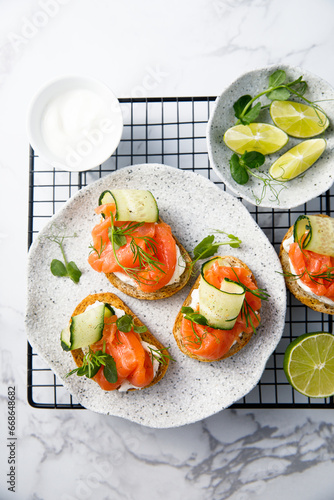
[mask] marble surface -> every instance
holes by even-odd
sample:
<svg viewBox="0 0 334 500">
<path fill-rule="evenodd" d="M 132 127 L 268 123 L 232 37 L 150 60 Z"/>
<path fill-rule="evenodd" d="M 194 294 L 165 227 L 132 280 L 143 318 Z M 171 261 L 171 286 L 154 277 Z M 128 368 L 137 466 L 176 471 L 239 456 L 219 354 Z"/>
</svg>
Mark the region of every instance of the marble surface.
<svg viewBox="0 0 334 500">
<path fill-rule="evenodd" d="M 111 86 L 117 96 L 200 95 L 216 95 L 244 71 L 271 64 L 283 63 L 300 66 L 320 76 L 334 86 L 334 68 L 332 64 L 334 4 L 330 0 L 306 1 L 258 0 L 209 0 L 157 2 L 153 0 L 119 2 L 115 0 L 95 2 L 84 0 L 17 0 L 0 4 L 0 86 L 1 264 L 0 416 L 1 420 L 0 451 L 0 498 L 44 500 L 102 499 L 187 498 L 210 500 L 282 499 L 329 500 L 333 497 L 332 463 L 334 456 L 334 416 L 329 410 L 256 410 L 226 410 L 202 421 L 178 429 L 154 430 L 114 417 L 99 415 L 89 411 L 36 410 L 28 405 L 26 397 L 26 337 L 24 326 L 26 287 L 28 184 L 28 144 L 25 127 L 26 113 L 31 97 L 42 84 L 55 77 L 66 74 L 81 74 L 95 76 Z M 7 389 L 16 386 L 16 493 L 7 490 L 6 475 L 9 471 L 7 439 Z M 19 210 L 9 214 L 14 201 Z"/>
</svg>

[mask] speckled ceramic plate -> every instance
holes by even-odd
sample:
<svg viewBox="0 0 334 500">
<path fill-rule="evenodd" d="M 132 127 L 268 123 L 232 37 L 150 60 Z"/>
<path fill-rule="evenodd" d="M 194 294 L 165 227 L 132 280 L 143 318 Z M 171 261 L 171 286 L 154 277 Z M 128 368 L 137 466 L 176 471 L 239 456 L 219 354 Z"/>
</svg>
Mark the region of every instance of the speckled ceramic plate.
<svg viewBox="0 0 334 500">
<path fill-rule="evenodd" d="M 270 355 L 276 347 L 283 330 L 286 306 L 284 278 L 276 272 L 281 270 L 277 255 L 267 238 L 241 203 L 202 176 L 162 165 L 149 164 L 124 168 L 82 189 L 53 217 L 34 242 L 29 253 L 28 284 L 28 302 L 26 323 L 29 341 L 37 353 L 41 355 L 67 388 L 83 406 L 97 412 L 118 416 L 152 427 L 163 428 L 178 426 L 200 420 L 228 407 L 249 392 L 258 382 Z M 214 228 L 235 234 L 243 241 L 240 248 L 221 247 L 221 254 L 233 254 L 251 267 L 260 287 L 269 289 L 270 299 L 262 305 L 262 325 L 246 347 L 232 358 L 216 363 L 202 363 L 185 356 L 178 350 L 172 332 L 174 320 L 192 284 L 172 297 L 157 301 L 143 301 L 129 297 L 114 289 L 105 276 L 93 271 L 87 263 L 88 249 L 91 239 L 90 233 L 98 218 L 94 212 L 100 192 L 111 187 L 116 188 L 133 188 L 150 189 L 156 197 L 162 219 L 171 225 L 176 236 L 189 251 Z M 113 290 L 130 307 L 165 346 L 169 346 L 174 359 L 162 381 L 147 390 L 125 393 L 102 391 L 94 381 L 75 376 L 64 378 L 74 365 L 71 354 L 63 351 L 60 345 L 60 332 L 67 324 L 76 305 L 89 294 Z M 62 227 L 65 234 L 77 233 L 78 237 L 65 240 L 67 258 L 75 261 L 83 273 L 78 285 L 65 278 L 56 278 L 50 272 L 50 263 L 53 258 L 60 258 L 58 245 L 48 242 L 46 236 L 53 232 L 55 226 Z"/>
<path fill-rule="evenodd" d="M 334 115 L 334 89 L 325 81 L 303 69 L 282 65 L 255 70 L 243 75 L 223 91 L 217 99 L 207 127 L 207 140 L 210 162 L 217 174 L 235 194 L 247 200 L 251 203 L 266 207 L 285 209 L 296 207 L 316 197 L 330 188 L 334 180 L 333 159 L 334 137 L 333 131 Z M 324 101 L 319 103 L 326 113 L 330 121 L 330 125 L 322 136 L 327 142 L 326 150 L 317 162 L 301 176 L 282 184 L 283 189 L 277 186 L 279 192 L 278 197 L 268 188 L 263 196 L 263 183 L 253 178 L 245 185 L 239 185 L 233 180 L 230 173 L 229 160 L 233 152 L 224 144 L 223 137 L 225 131 L 236 123 L 233 107 L 233 103 L 243 95 L 256 95 L 268 86 L 268 78 L 276 69 L 282 69 L 286 72 L 288 79 L 292 81 L 302 75 L 308 84 L 308 89 L 305 97 L 313 101 Z M 287 145 L 278 152 L 267 156 L 265 164 L 259 169 L 263 172 L 267 172 L 271 164 L 281 155 L 301 141 L 302 140 L 290 137 Z M 258 120 L 259 121 L 273 124 L 268 110 L 262 112 Z M 269 104 L 269 100 L 265 97 L 261 98 L 262 104 Z M 258 199 L 263 199 L 259 204 Z"/>
</svg>

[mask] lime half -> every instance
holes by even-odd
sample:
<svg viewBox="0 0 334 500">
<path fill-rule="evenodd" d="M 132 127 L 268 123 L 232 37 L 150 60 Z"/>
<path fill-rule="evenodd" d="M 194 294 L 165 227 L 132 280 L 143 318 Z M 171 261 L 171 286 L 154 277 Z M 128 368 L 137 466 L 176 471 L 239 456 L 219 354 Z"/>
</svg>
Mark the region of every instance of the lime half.
<svg viewBox="0 0 334 500">
<path fill-rule="evenodd" d="M 298 138 L 308 138 L 316 136 L 323 132 L 329 126 L 329 121 L 325 114 L 318 110 L 317 110 L 310 106 L 290 101 L 273 101 L 270 107 L 270 114 L 275 125 L 283 130 L 289 135 Z"/>
<path fill-rule="evenodd" d="M 285 353 L 283 366 L 287 378 L 292 387 L 302 394 L 312 398 L 325 398 L 334 394 L 334 337 L 332 334 L 321 332 L 305 334 L 299 337 L 290 344 Z"/>
<path fill-rule="evenodd" d="M 268 173 L 275 179 L 282 181 L 287 181 L 292 179 L 303 173 L 314 164 L 324 151 L 326 147 L 326 141 L 323 139 L 309 139 L 311 140 L 304 141 L 295 146 L 278 158 L 271 166 Z"/>
<path fill-rule="evenodd" d="M 255 151 L 267 155 L 275 152 L 282 148 L 287 143 L 288 139 L 287 134 L 275 126 L 263 123 L 252 123 L 248 125 L 237 125 L 228 129 L 225 133 L 223 138 L 226 145 L 233 151 L 239 154 L 242 154 L 247 151 L 248 152 Z"/>
</svg>

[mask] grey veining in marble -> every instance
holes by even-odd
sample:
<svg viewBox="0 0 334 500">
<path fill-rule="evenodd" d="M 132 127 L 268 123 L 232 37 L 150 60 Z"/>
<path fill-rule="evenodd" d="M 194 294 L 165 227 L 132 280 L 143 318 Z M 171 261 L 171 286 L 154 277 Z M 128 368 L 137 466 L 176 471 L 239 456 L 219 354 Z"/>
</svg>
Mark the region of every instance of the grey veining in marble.
<svg viewBox="0 0 334 500">
<path fill-rule="evenodd" d="M 334 420 L 331 410 L 232 411 L 228 409 L 202 421 L 179 428 L 163 430 L 146 428 L 122 419 L 86 411 L 41 410 L 30 407 L 27 402 L 26 334 L 24 324 L 26 292 L 28 189 L 28 144 L 25 127 L 27 106 L 35 92 L 45 81 L 67 74 L 89 75 L 106 82 L 118 97 L 217 95 L 243 73 L 270 65 L 284 64 L 301 67 L 334 85 L 333 46 L 334 3 L 329 0 L 250 0 L 196 0 L 192 3 L 172 0 L 167 4 L 150 0 L 119 2 L 115 0 L 95 2 L 84 0 L 17 0 L 0 2 L 0 190 L 1 216 L 0 383 L 0 496 L 1 500 L 142 500 L 152 498 L 207 500 L 333 500 Z M 5 479 L 7 468 L 6 430 L 7 418 L 7 387 L 13 383 L 17 389 L 17 494 L 9 493 Z M 266 221 L 271 215 L 260 212 L 265 232 Z M 311 205 L 314 210 L 321 209 L 316 199 Z M 54 11 L 45 16 L 46 4 Z M 206 156 L 201 166 L 207 170 Z M 288 224 L 283 211 L 280 216 Z M 16 205 L 13 210 L 13 192 Z"/>
</svg>

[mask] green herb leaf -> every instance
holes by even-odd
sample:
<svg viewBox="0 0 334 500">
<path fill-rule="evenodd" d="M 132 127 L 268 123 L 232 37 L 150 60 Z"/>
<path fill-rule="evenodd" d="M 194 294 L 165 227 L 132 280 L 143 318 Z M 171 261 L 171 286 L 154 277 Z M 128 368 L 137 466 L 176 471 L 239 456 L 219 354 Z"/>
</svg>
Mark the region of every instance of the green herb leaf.
<svg viewBox="0 0 334 500">
<path fill-rule="evenodd" d="M 140 334 L 145 332 L 147 331 L 147 327 L 143 325 L 144 326 L 138 326 L 133 324 L 133 329 L 136 333 Z"/>
<path fill-rule="evenodd" d="M 193 308 L 187 306 L 183 306 L 181 309 L 181 312 L 184 314 L 189 314 L 194 313 L 194 312 Z"/>
<path fill-rule="evenodd" d="M 254 151 L 248 152 L 246 151 L 241 157 L 239 161 L 242 166 L 246 166 L 252 169 L 257 168 L 262 165 L 265 161 L 265 156 L 261 153 Z"/>
<path fill-rule="evenodd" d="M 247 183 L 249 179 L 249 176 L 245 168 L 240 163 L 240 159 L 239 157 L 235 152 L 230 159 L 229 163 L 230 165 L 231 176 L 238 184 L 243 185 Z"/>
<path fill-rule="evenodd" d="M 238 118 L 239 119 L 241 117 L 245 107 L 252 99 L 253 98 L 249 95 L 243 95 L 245 96 L 241 96 L 233 105 L 233 106 L 235 113 L 236 118 Z"/>
<path fill-rule="evenodd" d="M 273 100 L 279 100 L 284 101 L 289 99 L 290 95 L 290 91 L 286 88 L 279 88 L 272 91 L 267 94 L 268 99 Z"/>
<path fill-rule="evenodd" d="M 147 327 L 145 325 L 139 326 L 134 324 L 134 318 L 130 315 L 124 314 L 126 315 L 124 315 L 117 319 L 116 323 L 117 329 L 125 333 L 128 333 L 132 329 L 137 333 L 143 333 L 147 331 Z"/>
<path fill-rule="evenodd" d="M 72 261 L 68 263 L 66 267 L 67 269 L 67 274 L 74 283 L 78 283 L 82 274 L 82 273 L 77 266 L 73 261 Z"/>
<path fill-rule="evenodd" d="M 214 235 L 210 235 L 206 237 L 194 248 L 193 252 L 194 258 L 194 259 L 205 258 L 212 256 L 216 252 L 216 248 L 212 249 L 212 244 L 214 240 Z"/>
<path fill-rule="evenodd" d="M 202 315 L 198 313 L 192 312 L 194 313 L 186 314 L 184 317 L 189 320 L 197 324 L 205 326 L 208 326 L 208 323 L 206 318 Z"/>
<path fill-rule="evenodd" d="M 106 354 L 105 365 L 103 371 L 104 375 L 108 382 L 112 383 L 116 383 L 118 379 L 118 376 L 116 364 L 114 358 L 108 354 Z"/>
<path fill-rule="evenodd" d="M 125 333 L 127 333 L 130 331 L 131 331 L 133 324 L 133 318 L 129 315 L 126 314 L 117 319 L 116 323 L 117 329 Z"/>
<path fill-rule="evenodd" d="M 245 114 L 244 116 L 240 117 L 240 122 L 241 120 L 242 124 L 247 125 L 253 122 L 259 115 L 262 107 L 260 102 L 259 102 L 246 113 Z"/>
<path fill-rule="evenodd" d="M 71 236 L 60 235 L 60 229 L 56 226 L 58 234 L 53 234 L 45 236 L 46 239 L 57 244 L 60 248 L 63 257 L 64 263 L 57 259 L 53 259 L 50 266 L 50 270 L 54 276 L 63 277 L 69 277 L 76 283 L 78 283 L 81 275 L 81 272 L 72 260 L 69 264 L 67 261 L 63 245 L 64 240 L 68 238 L 72 238 L 77 237 L 77 234 L 75 233 Z"/>
<path fill-rule="evenodd" d="M 62 277 L 67 276 L 67 271 L 65 266 L 60 260 L 54 259 L 53 259 L 51 263 L 50 268 L 51 271 L 54 276 Z"/>
<path fill-rule="evenodd" d="M 284 84 L 284 83 L 286 79 L 286 74 L 284 70 L 279 70 L 280 69 L 277 70 L 269 76 L 269 87 L 276 87 L 280 85 Z"/>
</svg>

